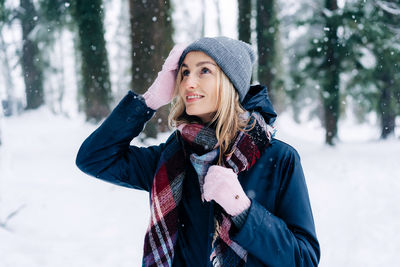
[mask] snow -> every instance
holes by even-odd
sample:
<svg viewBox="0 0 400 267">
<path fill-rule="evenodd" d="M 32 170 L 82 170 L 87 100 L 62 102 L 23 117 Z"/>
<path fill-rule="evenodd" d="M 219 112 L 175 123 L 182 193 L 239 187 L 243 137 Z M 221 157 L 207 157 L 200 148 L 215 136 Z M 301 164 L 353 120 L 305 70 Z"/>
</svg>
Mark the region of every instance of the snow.
<svg viewBox="0 0 400 267">
<path fill-rule="evenodd" d="M 400 15 L 400 6 L 398 4 L 385 1 L 377 1 L 377 5 L 384 10 L 389 13 L 395 15 Z"/>
<path fill-rule="evenodd" d="M 82 120 L 70 120 L 60 116 L 54 116 L 44 108 L 40 110 L 4 120 L 3 145 L 0 150 L 0 221 L 4 221 L 8 214 L 22 205 L 26 205 L 20 212 L 8 221 L 7 230 L 0 228 L 0 266 L 61 266 L 137 266 L 141 255 L 143 234 L 147 226 L 147 197 L 145 193 L 121 188 L 89 178 L 75 167 L 74 160 L 79 145 L 88 134 L 94 130 L 94 126 L 84 124 Z"/>
<path fill-rule="evenodd" d="M 18 213 L 7 221 L 6 229 L 0 227 L 0 267 L 91 266 L 140 266 L 143 240 L 149 217 L 147 193 L 112 185 L 81 173 L 74 164 L 75 156 L 82 141 L 94 130 L 95 126 L 85 123 L 82 116 L 72 119 L 54 115 L 46 107 L 3 120 L 3 144 L 0 148 L 0 223 L 4 223 L 7 216 L 14 211 L 19 209 Z M 339 132 L 341 140 L 334 149 L 323 145 L 323 132 L 318 122 L 313 120 L 297 124 L 292 121 L 288 113 L 279 116 L 277 122 L 277 137 L 291 144 L 299 151 L 307 181 L 318 235 L 322 250 L 321 266 L 399 266 L 400 262 L 396 253 L 400 250 L 399 222 L 400 212 L 400 167 L 397 162 L 400 149 L 400 140 L 377 141 L 379 131 L 375 125 L 355 125 L 350 118 L 341 122 L 345 131 Z M 147 144 L 162 142 L 168 136 L 164 134 L 157 140 L 148 140 Z"/>
</svg>

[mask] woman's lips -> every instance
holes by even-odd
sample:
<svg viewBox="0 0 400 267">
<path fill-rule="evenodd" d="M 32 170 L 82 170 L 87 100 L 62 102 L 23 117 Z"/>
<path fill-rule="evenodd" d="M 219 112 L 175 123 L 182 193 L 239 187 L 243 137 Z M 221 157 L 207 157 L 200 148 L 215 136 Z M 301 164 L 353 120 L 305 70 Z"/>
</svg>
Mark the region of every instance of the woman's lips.
<svg viewBox="0 0 400 267">
<path fill-rule="evenodd" d="M 203 97 L 204 99 L 204 96 L 198 95 L 190 95 L 186 96 L 186 102 L 189 103 L 197 101 L 202 99 Z"/>
</svg>

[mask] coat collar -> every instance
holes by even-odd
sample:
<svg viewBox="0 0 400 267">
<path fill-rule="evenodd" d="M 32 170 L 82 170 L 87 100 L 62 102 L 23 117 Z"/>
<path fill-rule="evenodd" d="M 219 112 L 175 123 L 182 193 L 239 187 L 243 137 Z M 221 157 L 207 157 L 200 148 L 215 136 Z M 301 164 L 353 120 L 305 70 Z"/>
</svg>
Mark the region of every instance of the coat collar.
<svg viewBox="0 0 400 267">
<path fill-rule="evenodd" d="M 260 113 L 268 124 L 272 125 L 275 120 L 277 115 L 268 96 L 267 87 L 262 85 L 251 85 L 249 91 L 244 99 L 241 104 L 246 110 L 251 111 L 256 111 Z"/>
</svg>

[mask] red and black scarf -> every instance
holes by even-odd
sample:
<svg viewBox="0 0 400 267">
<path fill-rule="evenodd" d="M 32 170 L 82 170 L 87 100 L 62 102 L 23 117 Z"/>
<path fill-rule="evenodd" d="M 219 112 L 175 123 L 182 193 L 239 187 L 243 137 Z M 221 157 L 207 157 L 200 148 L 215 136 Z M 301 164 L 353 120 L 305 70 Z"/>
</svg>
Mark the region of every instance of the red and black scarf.
<svg viewBox="0 0 400 267">
<path fill-rule="evenodd" d="M 168 148 L 161 156 L 159 165 L 154 178 L 151 193 L 151 214 L 150 223 L 145 238 L 143 262 L 143 266 L 172 266 L 174 255 L 174 250 L 178 233 L 178 207 L 182 194 L 182 186 L 185 175 L 185 146 L 189 147 L 191 151 L 201 155 L 214 151 L 218 144 L 214 129 L 200 124 L 187 124 L 181 130 L 181 135 L 185 145 L 178 145 Z M 239 132 L 231 144 L 231 156 L 223 159 L 224 166 L 233 169 L 236 174 L 251 168 L 269 144 L 271 136 L 269 127 L 260 114 L 254 112 L 250 115 L 249 126 L 255 121 L 255 126 L 248 130 Z M 210 258 L 214 266 L 243 266 L 247 259 L 247 251 L 229 238 L 229 233 L 232 223 L 231 217 L 219 206 L 214 215 L 216 224 L 212 250 Z"/>
</svg>

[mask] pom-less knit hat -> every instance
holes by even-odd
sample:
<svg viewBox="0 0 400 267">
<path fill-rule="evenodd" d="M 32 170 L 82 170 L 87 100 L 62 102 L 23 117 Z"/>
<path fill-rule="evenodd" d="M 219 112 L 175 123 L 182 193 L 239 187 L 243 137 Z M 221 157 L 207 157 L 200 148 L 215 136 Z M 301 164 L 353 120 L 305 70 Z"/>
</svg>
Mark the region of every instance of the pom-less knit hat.
<svg viewBox="0 0 400 267">
<path fill-rule="evenodd" d="M 205 37 L 197 40 L 189 45 L 183 52 L 179 61 L 179 67 L 180 67 L 186 55 L 192 51 L 202 51 L 212 58 L 230 80 L 239 94 L 240 102 L 242 102 L 250 87 L 250 82 L 252 74 L 252 69 L 255 59 L 255 54 L 250 45 L 244 42 L 226 37 L 215 37 L 213 38 Z"/>
</svg>

